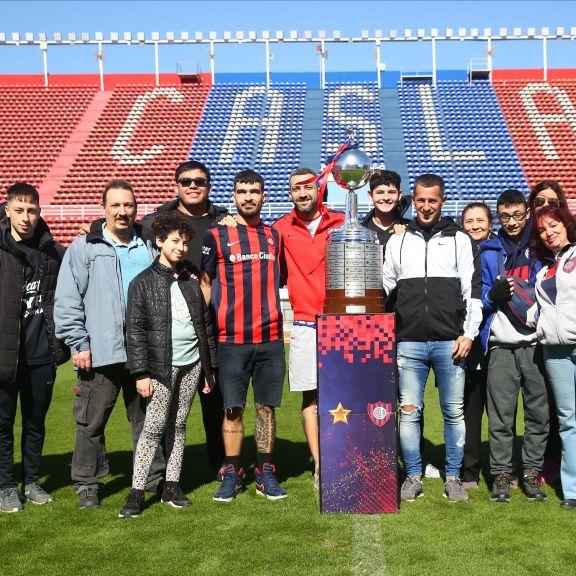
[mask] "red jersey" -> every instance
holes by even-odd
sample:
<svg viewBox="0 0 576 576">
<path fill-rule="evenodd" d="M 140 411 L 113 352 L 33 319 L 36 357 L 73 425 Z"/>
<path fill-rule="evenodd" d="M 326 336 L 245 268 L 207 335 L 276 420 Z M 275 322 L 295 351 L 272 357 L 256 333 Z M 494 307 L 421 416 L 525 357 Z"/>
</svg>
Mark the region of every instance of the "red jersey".
<svg viewBox="0 0 576 576">
<path fill-rule="evenodd" d="M 326 210 L 322 213 L 321 220 L 314 236 L 310 234 L 304 222 L 297 215 L 294 208 L 290 213 L 277 220 L 272 227 L 280 233 L 283 248 L 282 255 L 283 265 L 286 269 L 288 290 L 291 304 L 294 312 L 294 320 L 314 322 L 316 315 L 323 312 L 326 288 L 326 263 L 325 258 L 328 233 L 331 229 L 338 227 L 344 223 L 344 214 L 337 212 Z"/>
<path fill-rule="evenodd" d="M 281 244 L 279 232 L 261 223 L 255 226 L 248 226 L 240 224 L 236 227 L 217 226 L 208 230 L 204 235 L 202 253 L 202 269 L 213 279 L 211 300 L 215 310 L 220 342 L 239 344 L 269 342 L 283 338 L 281 308 L 279 295 L 280 279 L 279 259 Z"/>
</svg>

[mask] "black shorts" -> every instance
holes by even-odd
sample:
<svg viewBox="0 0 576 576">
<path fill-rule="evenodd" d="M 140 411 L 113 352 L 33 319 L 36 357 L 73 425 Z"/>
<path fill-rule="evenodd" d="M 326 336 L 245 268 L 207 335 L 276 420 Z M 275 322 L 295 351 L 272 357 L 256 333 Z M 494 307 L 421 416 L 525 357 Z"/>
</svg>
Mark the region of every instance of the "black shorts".
<svg viewBox="0 0 576 576">
<path fill-rule="evenodd" d="M 266 405 L 274 407 L 280 407 L 286 366 L 283 339 L 259 344 L 240 344 L 218 343 L 218 352 L 219 380 L 225 410 L 241 406 L 245 406 L 250 378 L 252 378 L 255 404 Z"/>
</svg>

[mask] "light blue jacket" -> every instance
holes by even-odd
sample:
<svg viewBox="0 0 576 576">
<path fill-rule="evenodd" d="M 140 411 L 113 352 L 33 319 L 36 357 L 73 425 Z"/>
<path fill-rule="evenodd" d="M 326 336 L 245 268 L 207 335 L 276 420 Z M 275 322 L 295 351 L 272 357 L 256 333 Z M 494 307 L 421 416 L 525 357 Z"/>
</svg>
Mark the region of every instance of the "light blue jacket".
<svg viewBox="0 0 576 576">
<path fill-rule="evenodd" d="M 90 349 L 93 368 L 126 362 L 125 318 L 126 308 L 120 265 L 115 248 L 105 239 L 100 222 L 90 233 L 73 241 L 65 254 L 59 273 L 55 297 L 54 317 L 57 337 L 65 341 L 73 354 Z M 157 253 L 151 242 L 140 240 L 147 246 L 151 263 Z M 135 226 L 136 231 L 140 237 L 140 226 Z"/>
</svg>

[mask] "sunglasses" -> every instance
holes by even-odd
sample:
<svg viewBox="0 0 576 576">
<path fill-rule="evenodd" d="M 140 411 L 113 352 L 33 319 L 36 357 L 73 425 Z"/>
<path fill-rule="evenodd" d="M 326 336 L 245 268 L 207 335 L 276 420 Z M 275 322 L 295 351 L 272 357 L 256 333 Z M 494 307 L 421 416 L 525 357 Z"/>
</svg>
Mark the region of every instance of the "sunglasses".
<svg viewBox="0 0 576 576">
<path fill-rule="evenodd" d="M 204 187 L 208 185 L 208 179 L 200 177 L 194 178 L 182 178 L 177 181 L 182 187 L 186 188 L 190 187 L 193 182 L 196 187 Z"/>
<path fill-rule="evenodd" d="M 548 198 L 539 196 L 535 198 L 533 203 L 535 207 L 539 208 L 544 206 L 547 205 L 558 207 L 560 204 L 558 199 L 550 198 Z"/>
</svg>

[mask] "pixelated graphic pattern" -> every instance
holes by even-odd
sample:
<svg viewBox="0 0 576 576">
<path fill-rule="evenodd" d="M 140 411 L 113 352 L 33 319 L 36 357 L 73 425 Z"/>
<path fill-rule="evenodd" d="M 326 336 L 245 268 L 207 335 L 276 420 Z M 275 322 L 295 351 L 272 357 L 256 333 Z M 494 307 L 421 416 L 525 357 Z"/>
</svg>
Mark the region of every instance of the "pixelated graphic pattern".
<svg viewBox="0 0 576 576">
<path fill-rule="evenodd" d="M 352 314 L 350 315 L 323 315 L 318 318 L 318 347 L 319 367 L 322 368 L 321 358 L 326 356 L 330 351 L 341 351 L 347 362 L 352 363 L 360 362 L 364 364 L 371 359 L 380 360 L 384 363 L 394 363 L 394 314 L 384 314 L 364 315 Z"/>
<path fill-rule="evenodd" d="M 352 439 L 348 438 L 341 463 L 323 462 L 322 482 L 321 486 L 322 494 L 322 512 L 380 513 L 385 512 L 396 512 L 398 508 L 397 479 L 396 468 L 396 450 L 372 447 L 367 451 L 362 451 L 360 447 L 352 445 Z"/>
</svg>

